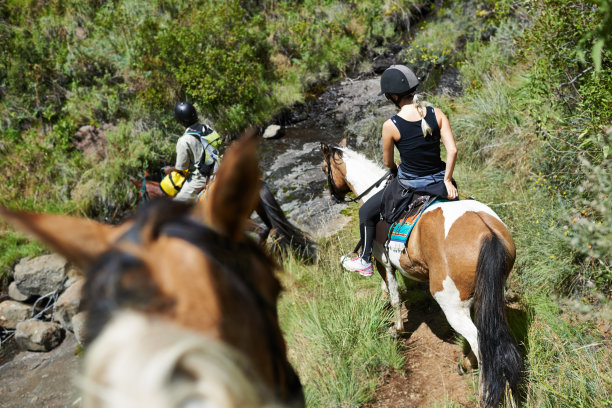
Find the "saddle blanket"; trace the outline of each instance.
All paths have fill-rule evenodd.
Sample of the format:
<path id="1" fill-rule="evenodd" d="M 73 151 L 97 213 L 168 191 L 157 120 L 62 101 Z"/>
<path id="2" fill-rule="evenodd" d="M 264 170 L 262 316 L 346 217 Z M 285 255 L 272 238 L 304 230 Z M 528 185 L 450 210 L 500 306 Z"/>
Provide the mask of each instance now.
<path id="1" fill-rule="evenodd" d="M 402 218 L 391 226 L 389 230 L 388 244 L 388 248 L 397 250 L 398 249 L 403 250 L 405 247 L 411 232 L 425 210 L 429 206 L 441 201 L 449 201 L 442 199 L 436 199 L 429 203 L 424 203 L 418 211 L 413 213 L 406 218 Z"/>

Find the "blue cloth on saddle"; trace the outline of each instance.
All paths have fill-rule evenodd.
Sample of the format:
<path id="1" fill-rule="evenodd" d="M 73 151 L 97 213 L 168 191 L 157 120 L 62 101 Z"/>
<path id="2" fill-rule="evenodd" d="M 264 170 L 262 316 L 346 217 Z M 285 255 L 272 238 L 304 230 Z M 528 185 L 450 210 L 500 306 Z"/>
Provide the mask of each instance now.
<path id="1" fill-rule="evenodd" d="M 422 214 L 429 206 L 442 201 L 450 201 L 445 199 L 438 199 L 440 198 L 434 200 L 430 203 L 422 206 L 422 207 L 418 212 L 407 218 L 401 219 L 390 227 L 389 234 L 389 242 L 398 242 L 404 245 L 407 243 L 409 237 L 411 232 Z"/>

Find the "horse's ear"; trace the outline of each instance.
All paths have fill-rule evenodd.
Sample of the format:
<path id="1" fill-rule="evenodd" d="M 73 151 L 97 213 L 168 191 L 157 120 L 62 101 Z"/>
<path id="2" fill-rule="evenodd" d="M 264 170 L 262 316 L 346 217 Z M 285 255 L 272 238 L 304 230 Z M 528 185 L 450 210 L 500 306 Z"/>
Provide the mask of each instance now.
<path id="1" fill-rule="evenodd" d="M 130 224 L 124 224 L 120 226 L 113 226 L 99 223 L 92 220 L 62 215 L 27 212 L 9 210 L 0 206 L 0 214 L 8 223 L 45 243 L 52 249 L 84 269 L 109 248 L 112 243 L 116 240 L 129 228 Z"/>
<path id="2" fill-rule="evenodd" d="M 210 191 L 205 200 L 200 201 L 195 208 L 196 215 L 213 228 L 237 241 L 243 238 L 247 221 L 258 203 L 261 183 L 256 150 L 257 145 L 256 130 L 252 128 L 243 133 L 240 139 L 233 144 L 225 154 Z"/>
<path id="3" fill-rule="evenodd" d="M 328 157 L 330 154 L 330 147 L 327 143 L 321 142 L 321 150 L 324 156 L 324 157 Z"/>
<path id="4" fill-rule="evenodd" d="M 347 137 L 343 138 L 338 144 L 338 146 L 343 147 L 347 147 L 347 143 L 348 139 Z"/>

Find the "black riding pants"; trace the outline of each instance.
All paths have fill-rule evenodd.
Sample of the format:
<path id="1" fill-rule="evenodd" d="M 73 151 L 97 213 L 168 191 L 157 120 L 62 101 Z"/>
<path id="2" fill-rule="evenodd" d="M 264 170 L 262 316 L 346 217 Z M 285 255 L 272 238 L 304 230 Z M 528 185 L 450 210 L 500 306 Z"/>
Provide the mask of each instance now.
<path id="1" fill-rule="evenodd" d="M 362 205 L 359 210 L 360 232 L 360 236 L 363 246 L 361 258 L 371 263 L 371 257 L 373 244 L 375 237 L 376 225 L 380 219 L 380 207 L 382 199 L 382 196 L 384 189 L 382 189 L 375 194 Z"/>

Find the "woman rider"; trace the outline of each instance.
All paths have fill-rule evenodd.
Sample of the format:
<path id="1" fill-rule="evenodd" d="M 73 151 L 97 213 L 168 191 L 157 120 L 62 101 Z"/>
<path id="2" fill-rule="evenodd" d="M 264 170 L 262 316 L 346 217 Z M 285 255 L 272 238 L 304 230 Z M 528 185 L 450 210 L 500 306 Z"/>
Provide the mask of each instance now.
<path id="1" fill-rule="evenodd" d="M 452 179 L 453 172 L 457 156 L 457 149 L 448 118 L 440 109 L 424 106 L 415 91 L 420 82 L 413 71 L 402 65 L 391 65 L 381 76 L 381 94 L 396 105 L 400 111 L 384 123 L 382 130 L 383 160 L 392 173 L 396 173 L 403 187 L 426 193 L 430 193 L 451 199 L 457 198 L 458 193 Z M 373 270 L 371 261 L 372 247 L 375 236 L 376 224 L 380 219 L 380 208 L 383 189 L 362 205 L 359 211 L 360 231 L 363 247 L 361 255 L 354 257 L 344 256 L 340 262 L 346 270 L 359 272 L 362 276 L 371 276 Z M 440 159 L 440 139 L 446 148 L 446 163 Z M 398 149 L 401 160 L 399 167 L 394 163 L 394 145 Z"/>

